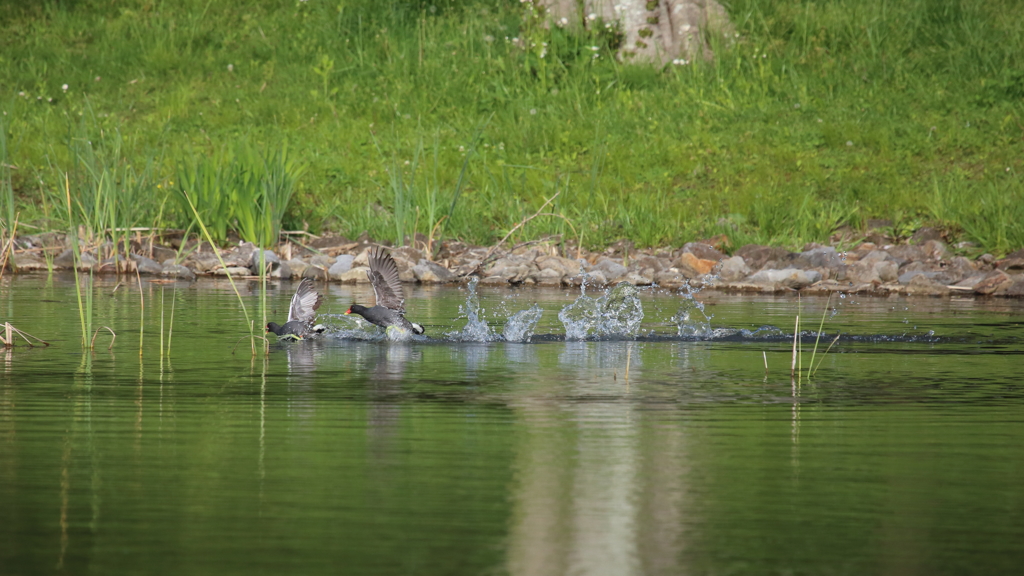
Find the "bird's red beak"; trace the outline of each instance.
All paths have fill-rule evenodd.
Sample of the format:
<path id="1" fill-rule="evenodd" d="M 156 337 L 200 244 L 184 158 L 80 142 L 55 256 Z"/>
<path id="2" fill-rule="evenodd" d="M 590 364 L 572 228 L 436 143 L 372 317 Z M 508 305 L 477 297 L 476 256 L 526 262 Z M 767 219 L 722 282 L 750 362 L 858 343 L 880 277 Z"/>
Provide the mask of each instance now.
<path id="1" fill-rule="evenodd" d="M 345 314 L 347 315 L 352 313 L 351 307 L 347 310 L 346 310 Z"/>

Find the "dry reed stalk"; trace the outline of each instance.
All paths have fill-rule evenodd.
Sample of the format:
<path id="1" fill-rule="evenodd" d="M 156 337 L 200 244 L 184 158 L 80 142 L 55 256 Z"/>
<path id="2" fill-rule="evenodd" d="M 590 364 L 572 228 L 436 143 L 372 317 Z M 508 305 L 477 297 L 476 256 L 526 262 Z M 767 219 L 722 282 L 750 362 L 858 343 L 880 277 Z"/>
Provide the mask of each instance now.
<path id="1" fill-rule="evenodd" d="M 624 377 L 625 380 L 628 384 L 629 378 L 629 372 L 631 357 L 631 351 L 632 347 L 631 345 L 627 347 L 627 357 L 625 370 Z"/>
<path id="2" fill-rule="evenodd" d="M 116 339 L 116 334 L 111 328 L 106 326 L 102 326 L 95 331 L 90 342 L 90 350 L 94 349 L 95 340 L 99 332 L 103 329 L 107 330 L 112 334 L 112 338 L 108 347 L 108 351 L 110 351 Z"/>
<path id="3" fill-rule="evenodd" d="M 814 364 L 814 360 L 822 332 L 823 325 L 828 311 L 828 307 L 830 302 L 832 292 L 829 292 L 825 308 L 824 308 L 821 320 L 815 341 L 815 343 L 808 369 L 808 376 L 810 377 L 812 368 Z"/>
<path id="4" fill-rule="evenodd" d="M 173 329 L 173 324 L 175 307 L 176 299 L 175 297 L 176 293 L 176 288 L 172 293 L 172 304 L 171 313 L 169 321 L 167 341 L 167 349 L 166 353 L 169 359 L 171 347 L 171 341 Z"/>
<path id="5" fill-rule="evenodd" d="M 562 214 L 548 213 L 538 214 L 541 216 L 551 216 L 563 219 L 570 227 L 577 239 L 577 249 L 576 260 L 581 259 L 582 249 L 582 233 L 578 233 L 569 219 Z"/>
<path id="6" fill-rule="evenodd" d="M 22 337 L 31 348 L 35 346 L 32 341 L 33 340 L 43 345 L 48 347 L 50 343 L 35 336 L 16 328 L 9 322 L 4 322 L 4 337 L 0 339 L 0 343 L 6 348 L 14 347 L 14 336 L 16 335 Z"/>
<path id="7" fill-rule="evenodd" d="M 824 358 L 828 353 L 841 336 L 838 333 L 837 335 L 823 354 L 822 358 L 819 360 L 818 364 L 811 373 L 812 377 L 816 372 L 820 365 L 824 360 Z"/>
<path id="8" fill-rule="evenodd" d="M 13 252 L 14 246 L 14 241 L 16 237 L 16 233 L 18 226 L 18 221 L 20 216 L 20 212 L 15 218 L 12 229 L 10 238 L 6 243 L 6 247 L 3 252 L 2 256 L 3 258 L 1 263 L 0 261 L 0 279 L 2 279 L 4 271 L 7 265 L 10 256 Z"/>
<path id="9" fill-rule="evenodd" d="M 530 221 L 543 213 L 543 210 L 561 194 L 561 191 L 558 192 L 546 200 L 542 206 L 532 215 L 523 219 L 517 224 L 496 244 L 490 247 L 482 260 L 482 262 L 486 261 L 487 259 L 497 247 L 505 243 L 510 236 Z"/>

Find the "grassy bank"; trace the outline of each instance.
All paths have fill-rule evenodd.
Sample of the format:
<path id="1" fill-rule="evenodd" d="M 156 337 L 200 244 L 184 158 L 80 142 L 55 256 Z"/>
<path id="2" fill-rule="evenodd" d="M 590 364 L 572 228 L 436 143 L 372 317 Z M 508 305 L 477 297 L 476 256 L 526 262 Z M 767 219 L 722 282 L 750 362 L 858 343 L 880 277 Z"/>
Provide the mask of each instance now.
<path id="1" fill-rule="evenodd" d="M 105 189 L 96 174 L 130 174 L 118 199 L 133 202 L 128 221 L 96 222 L 97 229 L 130 225 L 187 226 L 189 215 L 176 195 L 201 158 L 215 171 L 218 158 L 261 158 L 288 153 L 297 178 L 281 226 L 393 240 L 409 233 L 437 230 L 473 243 L 493 243 L 557 192 L 557 198 L 512 238 L 519 240 L 551 234 L 582 235 L 584 244 L 596 247 L 625 237 L 642 246 L 674 244 L 725 232 L 736 246 L 751 241 L 789 245 L 825 240 L 840 223 L 860 227 L 869 218 L 891 218 L 897 235 L 931 222 L 998 254 L 1024 246 L 1024 25 L 1015 2 L 841 0 L 821 3 L 736 0 L 728 6 L 739 37 L 716 43 L 718 59 L 659 69 L 622 65 L 610 57 L 616 34 L 543 28 L 523 18 L 519 2 L 248 2 L 79 0 L 0 10 L 0 106 L 7 135 L 5 152 L 21 222 L 45 228 L 68 229 L 64 176 L 75 186 Z M 515 38 L 537 47 L 517 49 Z"/>

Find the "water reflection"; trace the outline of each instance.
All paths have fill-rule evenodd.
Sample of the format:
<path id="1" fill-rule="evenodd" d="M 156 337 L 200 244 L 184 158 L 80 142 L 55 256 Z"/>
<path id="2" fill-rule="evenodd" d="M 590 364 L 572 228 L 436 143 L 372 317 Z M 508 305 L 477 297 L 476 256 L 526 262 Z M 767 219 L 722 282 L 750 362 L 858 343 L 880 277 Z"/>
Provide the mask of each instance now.
<path id="1" fill-rule="evenodd" d="M 567 342 L 558 357 L 560 369 L 582 371 L 587 377 L 575 379 L 560 390 L 569 401 L 516 402 L 515 409 L 521 431 L 514 467 L 513 518 L 509 539 L 508 571 L 513 574 L 678 574 L 684 519 L 683 501 L 686 454 L 685 440 L 681 427 L 645 424 L 643 412 L 630 398 L 629 386 L 624 377 L 628 358 L 631 378 L 642 378 L 643 355 L 634 342 Z M 552 427 L 554 422 L 571 422 L 569 426 Z"/>

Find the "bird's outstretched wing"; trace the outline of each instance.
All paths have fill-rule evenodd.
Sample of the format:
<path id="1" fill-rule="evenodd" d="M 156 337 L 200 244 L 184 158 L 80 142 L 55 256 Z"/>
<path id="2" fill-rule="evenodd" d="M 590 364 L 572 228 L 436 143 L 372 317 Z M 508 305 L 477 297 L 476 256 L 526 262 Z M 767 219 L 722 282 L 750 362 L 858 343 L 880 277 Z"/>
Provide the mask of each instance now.
<path id="1" fill-rule="evenodd" d="M 371 249 L 368 257 L 369 265 L 368 277 L 375 293 L 376 305 L 400 312 L 404 314 L 404 295 L 399 278 L 398 267 L 391 255 L 379 246 Z"/>
<path id="2" fill-rule="evenodd" d="M 291 301 L 288 318 L 288 322 L 297 321 L 305 323 L 312 323 L 316 316 L 316 311 L 322 303 L 323 296 L 316 291 L 314 287 L 314 280 L 307 278 L 301 281 Z"/>

